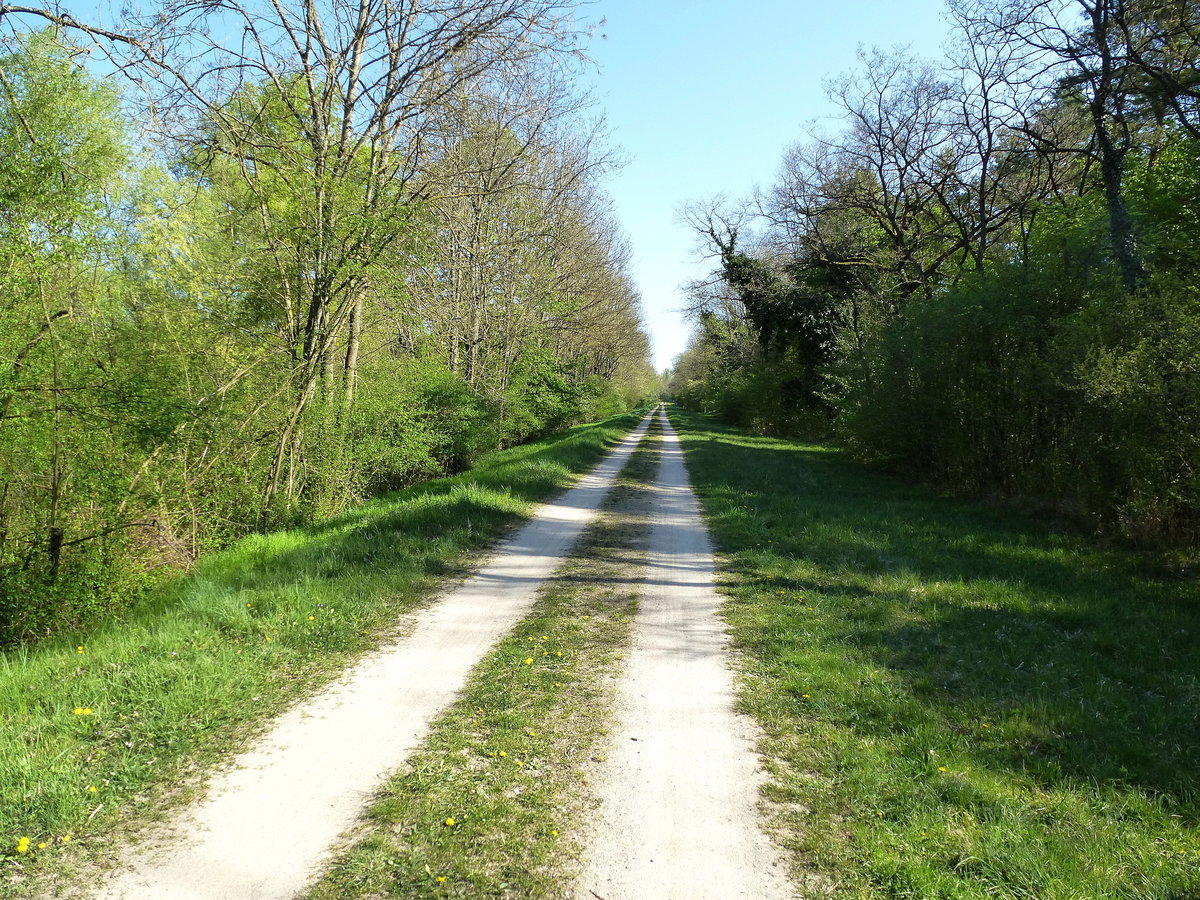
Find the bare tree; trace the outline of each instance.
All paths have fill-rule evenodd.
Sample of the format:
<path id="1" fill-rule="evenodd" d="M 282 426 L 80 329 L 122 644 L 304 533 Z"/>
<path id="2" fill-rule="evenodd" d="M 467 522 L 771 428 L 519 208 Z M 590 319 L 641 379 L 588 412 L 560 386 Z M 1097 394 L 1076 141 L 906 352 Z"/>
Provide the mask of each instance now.
<path id="1" fill-rule="evenodd" d="M 1134 143 L 1139 78 L 1126 39 L 1129 30 L 1121 24 L 1141 20 L 1134 10 L 1138 0 L 1023 0 L 1019 3 L 979 0 L 956 6 L 956 16 L 980 42 L 1003 48 L 1020 64 L 1012 68 L 1012 79 L 1043 91 L 1039 109 L 1074 95 L 1087 111 L 1091 126 L 1090 145 L 1078 149 L 1095 157 L 1107 208 L 1112 252 L 1126 288 L 1135 289 L 1146 277 L 1140 259 L 1132 220 L 1122 186 L 1128 155 Z M 1052 146 L 1030 121 L 1026 131 L 1044 146 Z"/>

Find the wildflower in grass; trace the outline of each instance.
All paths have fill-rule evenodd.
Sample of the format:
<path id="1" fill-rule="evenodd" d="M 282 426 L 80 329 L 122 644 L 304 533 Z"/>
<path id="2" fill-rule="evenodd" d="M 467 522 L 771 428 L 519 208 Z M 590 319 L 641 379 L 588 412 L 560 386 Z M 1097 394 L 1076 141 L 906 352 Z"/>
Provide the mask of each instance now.
<path id="1" fill-rule="evenodd" d="M 540 639 L 543 642 L 548 640 L 548 638 L 546 635 L 542 635 Z"/>
<path id="2" fill-rule="evenodd" d="M 447 879 L 446 876 L 437 876 L 436 878 L 436 882 L 440 884 L 441 883 L 445 883 Z"/>
<path id="3" fill-rule="evenodd" d="M 982 728 L 986 729 L 990 728 L 990 727 L 989 723 L 984 722 L 986 723 L 982 723 Z"/>
<path id="4" fill-rule="evenodd" d="M 73 836 L 69 833 L 67 833 L 62 836 L 61 841 L 64 843 L 70 842 Z"/>
<path id="5" fill-rule="evenodd" d="M 98 789 L 93 785 L 89 785 L 87 789 L 88 792 L 93 794 L 98 792 L 97 791 Z"/>
<path id="6" fill-rule="evenodd" d="M 558 832 L 557 830 L 552 830 L 551 833 L 552 837 L 557 837 L 559 833 Z"/>
<path id="7" fill-rule="evenodd" d="M 78 716 L 88 716 L 93 714 L 93 710 L 91 708 L 81 707 L 76 707 L 74 710 L 74 714 Z"/>
<path id="8" fill-rule="evenodd" d="M 562 651 L 560 650 L 561 651 L 556 651 L 556 657 L 562 657 Z"/>
<path id="9" fill-rule="evenodd" d="M 810 699 L 810 695 L 807 693 L 803 693 L 802 695 L 802 699 Z"/>
<path id="10" fill-rule="evenodd" d="M 524 661 L 525 666 L 526 665 L 531 665 L 534 661 L 532 657 L 527 657 Z"/>
<path id="11" fill-rule="evenodd" d="M 47 847 L 47 843 L 43 841 L 38 844 L 37 847 L 38 850 L 43 850 Z"/>
<path id="12" fill-rule="evenodd" d="M 26 837 L 20 837 L 15 847 L 17 854 L 23 854 L 28 852 L 30 844 L 30 838 Z"/>
<path id="13" fill-rule="evenodd" d="M 82 654 L 86 651 L 85 650 L 84 646 L 80 645 L 75 648 L 77 649 L 76 650 L 77 654 Z"/>
<path id="14" fill-rule="evenodd" d="M 938 769 L 939 772 L 948 772 L 947 767 L 943 766 L 939 766 Z"/>
<path id="15" fill-rule="evenodd" d="M 507 756 L 507 752 L 503 750 L 502 750 L 500 751 L 499 752 L 499 756 L 503 758 Z"/>
<path id="16" fill-rule="evenodd" d="M 315 620 L 315 616 L 311 615 L 308 618 L 309 621 L 313 621 Z"/>
<path id="17" fill-rule="evenodd" d="M 452 817 L 447 817 L 444 822 L 444 825 L 448 827 L 452 827 L 456 825 L 456 820 Z"/>

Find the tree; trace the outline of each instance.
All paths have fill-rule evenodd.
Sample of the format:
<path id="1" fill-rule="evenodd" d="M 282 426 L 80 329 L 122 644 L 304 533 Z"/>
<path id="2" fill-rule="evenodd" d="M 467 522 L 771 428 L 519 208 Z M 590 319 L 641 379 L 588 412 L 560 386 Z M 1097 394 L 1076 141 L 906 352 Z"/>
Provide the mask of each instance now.
<path id="1" fill-rule="evenodd" d="M 363 297 L 369 270 L 406 233 L 412 207 L 429 200 L 437 182 L 417 178 L 425 162 L 450 142 L 438 113 L 449 97 L 527 78 L 533 66 L 554 66 L 574 58 L 577 37 L 569 0 L 464 0 L 434 4 L 332 0 L 288 6 L 273 2 L 172 0 L 125 32 L 84 23 L 67 13 L 12 6 L 0 7 L 0 15 L 35 15 L 91 35 L 142 73 L 155 109 L 189 147 L 199 175 L 241 179 L 240 210 L 260 220 L 260 247 L 278 274 L 273 302 L 292 363 L 292 401 L 278 432 L 272 464 L 263 489 L 262 510 L 268 516 L 281 494 L 285 510 L 294 503 L 302 484 L 305 416 L 324 383 L 326 400 L 340 392 L 352 403 L 361 330 Z"/>

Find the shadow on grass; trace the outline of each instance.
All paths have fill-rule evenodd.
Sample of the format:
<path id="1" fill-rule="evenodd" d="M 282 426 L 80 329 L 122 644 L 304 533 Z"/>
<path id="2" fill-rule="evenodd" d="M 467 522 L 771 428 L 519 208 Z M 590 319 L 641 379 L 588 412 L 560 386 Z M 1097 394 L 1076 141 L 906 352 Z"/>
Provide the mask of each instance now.
<path id="1" fill-rule="evenodd" d="M 940 730 L 945 752 L 967 753 L 990 771 L 1007 770 L 1046 787 L 1082 782 L 1139 788 L 1157 796 L 1190 825 L 1200 821 L 1200 587 L 1196 578 L 1159 571 L 1147 556 L 1097 547 L 1086 538 L 1001 508 L 945 498 L 843 460 L 836 452 L 739 433 L 683 416 L 698 428 L 684 435 L 691 475 L 704 500 L 719 549 L 731 560 L 734 603 L 760 605 L 741 641 L 781 668 L 817 648 L 885 673 L 902 696 L 863 685 L 824 707 L 825 713 L 863 738 L 902 743 L 914 733 L 912 753 L 920 755 L 929 728 Z"/>

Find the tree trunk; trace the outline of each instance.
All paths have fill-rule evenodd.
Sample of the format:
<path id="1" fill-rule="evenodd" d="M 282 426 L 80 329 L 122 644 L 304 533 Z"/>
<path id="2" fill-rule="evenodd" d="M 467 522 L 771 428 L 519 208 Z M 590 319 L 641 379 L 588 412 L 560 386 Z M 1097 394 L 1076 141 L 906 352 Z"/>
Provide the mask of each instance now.
<path id="1" fill-rule="evenodd" d="M 1101 176 L 1104 188 L 1112 248 L 1125 287 L 1131 291 L 1137 289 L 1145 280 L 1145 272 L 1139 261 L 1132 219 L 1125 201 L 1121 182 L 1124 170 L 1124 152 L 1114 145 L 1111 135 L 1104 122 L 1097 122 L 1097 140 L 1100 150 Z"/>

